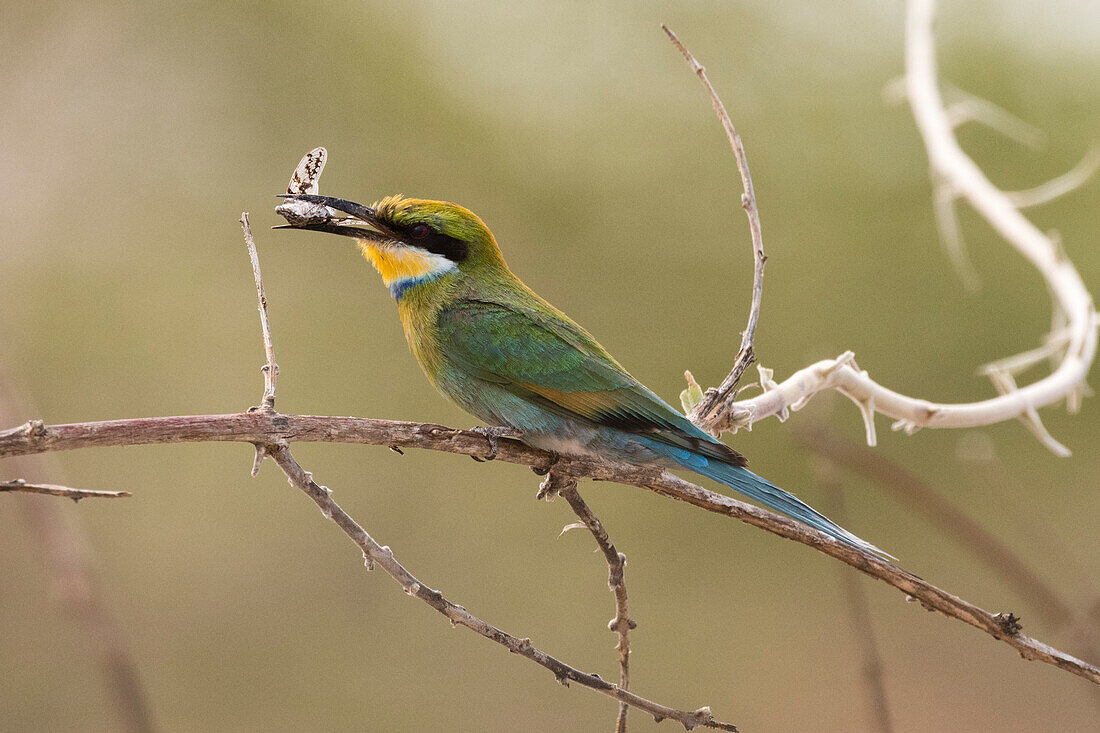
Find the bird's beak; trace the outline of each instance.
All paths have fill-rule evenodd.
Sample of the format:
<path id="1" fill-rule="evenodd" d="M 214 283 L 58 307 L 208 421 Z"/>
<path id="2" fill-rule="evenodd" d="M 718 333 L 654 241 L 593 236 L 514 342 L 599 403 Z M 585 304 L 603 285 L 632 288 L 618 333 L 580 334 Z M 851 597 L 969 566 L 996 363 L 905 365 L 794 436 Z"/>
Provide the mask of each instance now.
<path id="1" fill-rule="evenodd" d="M 304 229 L 314 231 L 321 231 L 376 242 L 400 241 L 400 236 L 387 226 L 379 221 L 373 208 L 339 198 L 310 194 L 283 194 L 279 196 L 288 200 L 276 211 L 287 218 L 288 224 L 274 227 L 280 229 Z M 293 206 L 293 202 L 301 202 L 315 205 L 311 207 Z M 348 218 L 335 216 L 333 210 L 347 214 Z"/>

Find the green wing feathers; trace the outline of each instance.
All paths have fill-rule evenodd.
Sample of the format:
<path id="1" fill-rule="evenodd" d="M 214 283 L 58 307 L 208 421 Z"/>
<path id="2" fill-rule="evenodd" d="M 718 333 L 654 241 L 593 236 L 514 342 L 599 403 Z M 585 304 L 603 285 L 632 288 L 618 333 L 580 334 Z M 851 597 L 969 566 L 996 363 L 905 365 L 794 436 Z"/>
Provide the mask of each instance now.
<path id="1" fill-rule="evenodd" d="M 465 372 L 497 385 L 558 415 L 637 434 L 734 465 L 745 465 L 744 457 L 702 431 L 623 369 L 589 333 L 547 304 L 543 308 L 464 299 L 441 311 L 437 321 L 440 348 L 444 358 Z"/>

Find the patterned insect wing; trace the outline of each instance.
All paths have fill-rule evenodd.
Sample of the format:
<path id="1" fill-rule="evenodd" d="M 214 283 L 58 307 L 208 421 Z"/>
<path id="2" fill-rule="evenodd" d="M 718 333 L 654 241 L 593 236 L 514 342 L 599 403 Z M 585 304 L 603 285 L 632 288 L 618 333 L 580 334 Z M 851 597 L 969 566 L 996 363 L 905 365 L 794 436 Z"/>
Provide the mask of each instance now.
<path id="1" fill-rule="evenodd" d="M 327 150 L 323 147 L 319 147 L 310 151 L 301 159 L 292 176 L 287 188 L 287 194 L 319 194 L 319 178 L 324 168 L 327 158 Z"/>

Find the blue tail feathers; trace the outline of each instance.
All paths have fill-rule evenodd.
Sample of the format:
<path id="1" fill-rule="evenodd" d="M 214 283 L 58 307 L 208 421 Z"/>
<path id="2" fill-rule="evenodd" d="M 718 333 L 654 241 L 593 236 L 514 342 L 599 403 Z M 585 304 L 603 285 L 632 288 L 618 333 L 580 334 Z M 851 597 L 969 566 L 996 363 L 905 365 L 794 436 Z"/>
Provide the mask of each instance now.
<path id="1" fill-rule="evenodd" d="M 793 495 L 743 467 L 730 465 L 684 449 L 654 442 L 648 446 L 688 469 L 719 482 L 779 513 L 803 523 L 855 548 L 886 558 L 894 559 L 892 556 L 841 527 Z"/>

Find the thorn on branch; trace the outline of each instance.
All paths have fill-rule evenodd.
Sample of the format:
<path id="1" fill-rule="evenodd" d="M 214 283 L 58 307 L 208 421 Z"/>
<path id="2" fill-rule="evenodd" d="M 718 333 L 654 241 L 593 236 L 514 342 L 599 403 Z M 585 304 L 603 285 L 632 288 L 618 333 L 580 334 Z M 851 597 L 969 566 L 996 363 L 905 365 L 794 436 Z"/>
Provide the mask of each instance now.
<path id="1" fill-rule="evenodd" d="M 957 274 L 970 294 L 978 294 L 982 288 L 982 281 L 969 256 L 965 241 L 962 235 L 957 209 L 958 192 L 946 181 L 938 179 L 933 192 L 933 210 L 942 245 Z"/>
<path id="2" fill-rule="evenodd" d="M 267 452 L 263 444 L 256 443 L 258 444 L 254 444 L 255 452 L 253 464 L 250 473 L 253 478 L 257 477 L 262 463 L 265 457 Z"/>
<path id="3" fill-rule="evenodd" d="M 1041 443 L 1059 457 L 1069 457 L 1071 453 L 1070 449 L 1055 439 L 1049 432 L 1043 423 L 1036 409 L 1028 406 L 1018 418 Z M 1018 387 L 1012 374 L 1006 371 L 993 369 L 988 372 L 988 376 L 999 393 L 1005 395 L 1018 391 Z"/>
<path id="4" fill-rule="evenodd" d="M 578 529 L 583 529 L 587 526 L 582 522 L 577 522 L 565 525 L 559 534 L 558 537 L 564 536 L 567 532 L 572 531 Z"/>

